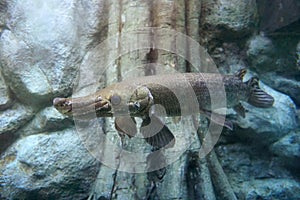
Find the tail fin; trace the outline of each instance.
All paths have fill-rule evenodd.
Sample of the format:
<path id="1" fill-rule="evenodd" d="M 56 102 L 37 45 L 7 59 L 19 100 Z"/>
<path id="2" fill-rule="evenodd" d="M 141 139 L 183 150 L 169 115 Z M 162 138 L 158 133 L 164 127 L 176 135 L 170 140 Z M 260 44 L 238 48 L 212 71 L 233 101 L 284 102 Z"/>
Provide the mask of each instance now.
<path id="1" fill-rule="evenodd" d="M 268 94 L 259 87 L 259 80 L 257 77 L 253 77 L 248 81 L 247 82 L 249 86 L 250 86 L 251 90 L 250 96 L 248 100 L 248 103 L 254 106 L 262 108 L 267 108 L 272 107 L 272 106 L 274 102 L 274 98 L 270 95 Z"/>

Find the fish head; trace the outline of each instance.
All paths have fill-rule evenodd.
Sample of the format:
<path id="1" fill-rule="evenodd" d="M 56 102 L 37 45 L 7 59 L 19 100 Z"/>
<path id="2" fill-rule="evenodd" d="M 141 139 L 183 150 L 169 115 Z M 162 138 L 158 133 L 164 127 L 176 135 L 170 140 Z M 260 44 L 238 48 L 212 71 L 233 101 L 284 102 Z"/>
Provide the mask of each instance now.
<path id="1" fill-rule="evenodd" d="M 117 84 L 110 87 L 100 90 L 98 94 L 108 102 L 111 109 L 112 116 L 120 116 L 129 115 L 138 117 L 143 116 L 148 114 L 149 109 L 153 102 L 153 98 L 150 91 L 147 86 L 132 84 L 125 84 L 123 85 Z M 99 114 L 100 116 L 104 114 Z"/>
<path id="2" fill-rule="evenodd" d="M 128 104 L 129 110 L 132 115 L 137 115 L 144 116 L 142 115 L 147 115 L 150 113 L 148 113 L 151 106 L 154 105 L 154 101 L 151 92 L 148 87 L 143 85 L 144 86 L 139 86 L 139 87 L 135 89 L 129 100 Z"/>

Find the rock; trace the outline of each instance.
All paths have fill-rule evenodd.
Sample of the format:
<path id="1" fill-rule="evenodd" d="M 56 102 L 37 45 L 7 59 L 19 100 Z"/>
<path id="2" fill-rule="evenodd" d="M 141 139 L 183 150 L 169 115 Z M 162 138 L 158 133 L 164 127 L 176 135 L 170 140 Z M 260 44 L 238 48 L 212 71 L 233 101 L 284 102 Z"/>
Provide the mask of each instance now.
<path id="1" fill-rule="evenodd" d="M 270 144 L 278 140 L 289 133 L 289 132 L 297 127 L 296 118 L 296 107 L 290 97 L 276 91 L 265 85 L 261 81 L 260 87 L 269 94 L 274 97 L 275 101 L 273 106 L 270 108 L 258 108 L 244 102 L 243 105 L 247 111 L 246 118 L 238 117 L 238 124 L 241 128 L 237 129 L 238 137 L 245 138 L 250 138 L 262 144 Z"/>
<path id="2" fill-rule="evenodd" d="M 13 107 L 9 109 L 4 111 L 0 111 L 0 135 L 4 133 L 10 132 L 11 133 L 17 130 L 18 129 L 28 121 L 30 120 L 33 115 L 33 113 L 32 109 L 23 105 L 15 103 Z"/>
<path id="3" fill-rule="evenodd" d="M 238 199 L 298 199 L 294 197 L 300 196 L 299 195 L 300 184 L 296 181 L 294 176 L 291 172 L 281 165 L 280 160 L 276 160 L 266 148 L 249 142 L 245 143 L 238 142 L 234 143 L 231 143 L 220 145 L 215 148 L 218 155 L 219 160 Z M 292 193 L 294 189 L 295 193 Z"/>
<path id="4" fill-rule="evenodd" d="M 13 104 L 12 100 L 10 99 L 6 85 L 1 85 L 3 83 L 0 76 L 0 100 L 2 104 L 0 102 L 0 154 L 2 154 L 6 149 L 8 147 L 16 140 L 17 136 L 14 132 L 17 130 L 32 118 L 33 114 L 34 114 L 31 108 L 25 106 L 18 103 Z M 10 107 L 9 109 L 7 108 Z"/>
<path id="5" fill-rule="evenodd" d="M 67 117 L 59 112 L 52 106 L 51 107 L 47 107 L 35 115 L 35 118 L 29 123 L 27 125 L 17 132 L 17 135 L 26 136 L 44 132 L 48 132 L 61 130 L 65 128 L 67 128 L 73 125 L 73 121 L 72 119 Z"/>
<path id="6" fill-rule="evenodd" d="M 286 26 L 296 21 L 300 18 L 300 5 L 299 1 L 295 0 L 284 1 L 282 0 L 258 0 L 257 3 L 261 21 L 260 24 L 260 29 L 264 31 L 274 31 L 281 28 Z"/>
<path id="7" fill-rule="evenodd" d="M 300 132 L 292 132 L 270 146 L 270 151 L 281 158 L 284 164 L 293 168 L 299 168 L 300 166 L 299 160 L 300 158 Z"/>
<path id="8" fill-rule="evenodd" d="M 48 107 L 55 96 L 70 96 L 76 75 L 82 78 L 86 73 L 103 66 L 108 71 L 93 74 L 92 81 L 98 84 L 110 84 L 121 78 L 128 78 L 130 74 L 140 75 L 163 72 L 160 68 L 168 68 L 180 71 L 190 71 L 191 67 L 186 60 L 177 55 L 180 51 L 176 37 L 170 47 L 173 51 L 169 52 L 165 49 L 141 49 L 123 54 L 123 50 L 135 50 L 135 45 L 124 46 L 121 40 L 126 32 L 153 26 L 164 28 L 170 28 L 188 35 L 197 41 L 202 40 L 219 47 L 222 65 L 218 65 L 225 72 L 250 65 L 266 83 L 267 77 L 262 72 L 274 72 L 295 71 L 283 63 L 288 59 L 275 49 L 290 55 L 291 48 L 281 49 L 278 41 L 263 36 L 251 38 L 248 47 L 245 43 L 247 37 L 258 31 L 257 21 L 256 0 L 244 1 L 217 0 L 213 1 L 172 1 L 168 0 L 156 1 L 82 1 L 38 0 L 32 1 L 0 0 L 0 30 L 4 23 L 8 27 L 0 31 L 0 55 L 1 69 L 5 82 L 3 91 L 11 91 L 11 98 L 40 110 L 31 122 L 25 125 L 25 121 L 16 129 L 0 134 L 0 148 L 3 141 L 15 141 L 17 135 L 22 137 L 2 155 L 0 162 L 0 199 L 87 199 L 89 190 L 95 199 L 184 199 L 201 198 L 204 191 L 210 190 L 207 196 L 214 200 L 212 184 L 201 184 L 209 179 L 208 166 L 204 166 L 198 161 L 192 161 L 184 155 L 176 157 L 176 161 L 168 166 L 161 182 L 157 181 L 154 173 L 142 173 L 138 174 L 118 171 L 102 165 L 100 171 L 95 160 L 88 154 L 93 153 L 101 157 L 109 158 L 114 164 L 121 160 L 119 154 L 107 145 L 104 149 L 98 147 L 110 140 L 116 146 L 124 145 L 125 150 L 136 152 L 150 151 L 151 147 L 138 137 L 124 140 L 122 144 L 119 136 L 113 127 L 114 123 L 111 119 L 97 121 L 98 127 L 87 121 L 87 126 L 81 126 L 78 121 L 76 125 L 77 135 L 74 129 L 65 129 L 72 125 L 72 121 L 59 114 L 53 107 Z M 291 132 L 294 126 L 294 105 L 286 95 L 275 93 L 276 102 L 274 108 L 266 109 L 259 109 L 246 105 L 249 111 L 245 120 L 238 119 L 241 126 L 246 129 L 237 128 L 235 139 L 230 140 L 236 142 L 236 134 L 243 138 L 252 138 L 254 143 L 232 143 L 219 151 L 220 161 L 234 191 L 242 197 L 258 194 L 269 199 L 266 189 L 268 184 L 276 189 L 270 189 L 272 197 L 281 192 L 291 198 L 288 186 L 278 187 L 276 180 L 292 185 L 296 174 L 290 174 L 286 168 L 273 167 L 281 157 L 275 157 L 264 148 L 258 150 L 260 141 L 272 144 Z M 169 122 L 175 133 L 183 133 L 176 144 L 183 145 L 195 131 L 193 125 L 186 123 L 182 126 Z M 141 158 L 127 159 L 119 166 L 134 171 L 133 163 Z M 111 36 L 115 36 L 114 41 L 103 48 L 92 49 Z M 18 112 L 0 117 L 0 122 L 18 116 Z M 294 101 L 297 94 L 290 89 L 284 93 L 291 95 Z M 82 140 L 89 141 L 84 143 L 92 151 L 88 153 L 82 145 Z M 139 36 L 129 41 L 136 43 L 136 39 L 143 41 Z M 160 63 L 155 70 L 153 63 Z M 247 47 L 249 59 L 245 58 Z M 296 196 L 299 187 L 294 187 Z M 79 66 L 85 70 L 77 72 Z M 152 44 L 160 45 L 162 40 Z M 88 87 L 84 92 L 91 93 Z M 215 41 L 211 41 L 209 37 L 214 37 Z M 217 200 L 220 193 L 215 193 Z M 190 52 L 190 56 L 198 55 Z M 281 76 L 289 80 L 289 76 Z M 83 129 L 80 136 L 79 128 Z M 291 82 L 286 87 L 291 88 Z M 142 163 L 146 168 L 146 161 Z M 243 183 L 245 187 L 240 190 Z M 100 76 L 106 77 L 100 80 Z"/>
<path id="9" fill-rule="evenodd" d="M 300 105 L 300 84 L 299 80 L 297 80 L 291 77 L 289 78 L 284 77 L 272 72 L 268 73 L 267 72 L 264 76 L 264 80 L 267 84 L 271 86 L 275 89 L 281 92 L 290 96 L 297 105 Z M 295 75 L 297 76 L 297 71 L 294 71 Z M 299 70 L 299 74 L 300 76 L 300 72 Z"/>
<path id="10" fill-rule="evenodd" d="M 300 125 L 300 109 L 298 107 L 297 112 L 297 124 Z"/>
<path id="11" fill-rule="evenodd" d="M 89 192 L 98 172 L 98 163 L 89 153 L 85 148 L 74 129 L 67 129 L 60 132 L 54 132 L 49 135 L 43 134 L 29 136 L 22 139 L 15 143 L 2 157 L 0 161 L 0 184 L 1 198 L 12 199 L 82 199 L 89 196 Z"/>
<path id="12" fill-rule="evenodd" d="M 297 57 L 297 66 L 300 71 L 300 40 L 297 45 L 296 53 Z"/>
<path id="13" fill-rule="evenodd" d="M 2 0 L 1 2 L 0 0 L 0 24 L 3 25 L 4 25 L 6 20 L 5 20 L 7 16 L 6 17 L 7 13 L 7 2 L 6 0 Z M 1 30 L 0 32 L 0 38 L 1 36 Z"/>
<path id="14" fill-rule="evenodd" d="M 5 151 L 17 138 L 17 136 L 13 134 L 8 132 L 9 133 L 6 133 L 0 134 L 0 156 L 4 151 L 5 153 Z"/>
<path id="15" fill-rule="evenodd" d="M 292 51 L 297 55 L 298 49 L 294 40 L 290 39 L 276 39 L 271 40 L 270 38 L 260 35 L 251 38 L 248 45 L 247 55 L 251 65 L 251 69 L 263 75 L 261 78 L 262 80 L 273 88 L 290 96 L 294 100 L 297 105 L 300 105 L 300 85 L 299 80 L 300 72 L 300 68 L 295 65 L 295 60 L 294 56 L 290 56 Z"/>
<path id="16" fill-rule="evenodd" d="M 29 1 L 25 2 L 17 1 L 12 1 L 8 2 L 7 10 L 9 18 L 6 19 L 9 30 L 3 32 L 0 42 L 1 52 L 0 57 L 3 74 L 12 91 L 18 98 L 21 102 L 36 106 L 40 106 L 46 103 L 50 103 L 54 96 L 65 95 L 70 95 L 74 81 L 78 71 L 77 69 L 85 53 L 85 49 L 93 40 L 92 36 L 96 34 L 98 26 L 102 26 L 99 21 L 104 19 L 99 17 L 99 13 L 104 7 L 102 1 L 77 2 L 76 0 L 68 1 L 50 0 L 52 1 Z M 83 17 L 86 21 L 82 22 Z M 38 15 L 43 17 L 36 17 Z"/>
<path id="17" fill-rule="evenodd" d="M 6 85 L 1 73 L 1 70 L 0 73 L 0 111 L 3 110 L 4 110 L 11 106 L 13 101 L 12 100 L 10 97 L 9 91 L 7 86 Z"/>
<path id="18" fill-rule="evenodd" d="M 271 153 L 262 146 L 247 142 L 248 143 L 238 142 L 233 143 L 232 142 L 220 145 L 215 147 L 218 157 L 219 161 L 228 177 L 229 181 L 234 188 L 236 192 L 240 186 L 240 182 L 246 182 L 255 179 L 278 178 L 292 178 L 291 173 L 286 169 L 273 157 Z"/>
<path id="19" fill-rule="evenodd" d="M 276 60 L 275 56 L 276 52 L 275 51 L 275 47 L 272 41 L 272 40 L 267 37 L 261 35 L 257 35 L 250 39 L 248 46 L 247 55 L 251 63 L 251 66 L 255 71 L 260 72 L 272 71 L 274 70 L 274 66 L 276 66 Z"/>
<path id="20" fill-rule="evenodd" d="M 300 186 L 299 182 L 296 181 L 291 179 L 268 179 L 266 180 L 255 180 L 243 183 L 240 188 L 241 188 L 238 195 L 240 199 L 251 200 L 262 199 L 283 200 L 294 200 L 299 199 L 300 193 Z"/>
<path id="21" fill-rule="evenodd" d="M 47 81 L 47 77 L 38 65 L 34 65 L 32 60 L 33 56 L 31 50 L 28 46 L 24 41 L 20 41 L 17 37 L 15 37 L 11 31 L 5 31 L 2 36 L 0 45 L 2 50 L 0 59 L 3 64 L 2 66 L 3 74 L 15 96 L 24 103 L 31 105 L 41 105 L 41 102 L 47 101 L 51 96 L 51 87 Z"/>
<path id="22" fill-rule="evenodd" d="M 227 37 L 232 38 L 240 37 L 246 34 L 248 34 L 253 30 L 257 23 L 256 14 L 257 14 L 256 3 L 254 0 L 246 1 L 240 1 L 236 0 L 232 1 L 228 0 L 216 0 L 218 1 L 202 3 L 202 7 L 206 10 L 203 15 L 204 17 L 202 24 L 203 27 L 208 26 L 211 30 L 215 31 L 219 31 L 223 38 Z"/>

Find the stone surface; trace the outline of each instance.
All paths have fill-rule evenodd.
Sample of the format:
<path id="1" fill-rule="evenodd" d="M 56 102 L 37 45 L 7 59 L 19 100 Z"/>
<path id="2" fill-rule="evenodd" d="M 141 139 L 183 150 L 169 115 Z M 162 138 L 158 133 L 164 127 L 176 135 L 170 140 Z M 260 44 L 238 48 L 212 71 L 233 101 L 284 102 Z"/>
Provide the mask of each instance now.
<path id="1" fill-rule="evenodd" d="M 258 0 L 257 2 L 259 10 L 260 18 L 260 28 L 261 30 L 270 32 L 275 31 L 292 23 L 300 19 L 300 5 L 299 1 L 295 0 L 291 0 L 287 1 L 283 0 Z"/>
<path id="2" fill-rule="evenodd" d="M 74 199 L 82 199 L 88 197 L 90 188 L 97 175 L 98 169 L 98 163 L 89 153 L 85 148 L 74 129 L 67 129 L 60 132 L 54 132 L 49 135 L 43 134 L 29 136 L 18 141 L 2 156 L 0 163 L 1 176 L 0 177 L 0 193 L 2 198 L 13 199 Z"/>
<path id="3" fill-rule="evenodd" d="M 191 145 L 186 152 L 164 170 L 151 173 L 128 173 L 109 168 L 103 165 L 98 170 L 96 161 L 88 153 L 97 154 L 101 158 L 106 158 L 115 163 L 121 160 L 118 153 L 105 143 L 107 139 L 117 146 L 133 152 L 149 152 L 152 148 L 140 138 L 125 138 L 122 143 L 111 119 L 99 119 L 82 125 L 76 120 L 76 133 L 70 128 L 72 121 L 59 114 L 51 105 L 54 96 L 69 96 L 72 92 L 76 75 L 87 81 L 79 84 L 79 95 L 92 93 L 90 89 L 100 88 L 123 79 L 152 74 L 193 71 L 192 66 L 176 53 L 182 48 L 186 48 L 182 53 L 187 57 L 200 58 L 203 54 L 191 53 L 188 43 L 177 44 L 179 37 L 172 37 L 169 46 L 174 52 L 159 49 L 159 45 L 169 43 L 168 31 L 161 32 L 166 38 L 151 41 L 155 48 L 128 52 L 122 50 L 132 50 L 137 42 L 144 41 L 139 37 L 135 37 L 128 43 L 122 40 L 128 31 L 140 30 L 146 27 L 170 28 L 189 36 L 214 53 L 214 58 L 221 73 L 234 72 L 242 67 L 249 68 L 256 72 L 261 80 L 277 90 L 289 95 L 297 103 L 299 75 L 299 50 L 296 46 L 299 41 L 298 36 L 288 37 L 289 31 L 271 36 L 267 33 L 256 35 L 259 31 L 256 1 L 220 0 L 186 1 L 182 0 L 174 1 L 167 0 L 151 1 L 138 0 L 134 1 L 96 1 L 62 0 L 8 1 L 0 0 L 0 66 L 4 79 L 0 85 L 0 91 L 11 91 L 11 96 L 17 103 L 10 110 L 6 107 L 0 120 L 0 130 L 6 130 L 0 137 L 0 147 L 13 145 L 4 152 L 0 161 L 0 198 L 17 199 L 88 199 L 89 193 L 96 199 L 198 199 L 204 197 L 208 199 L 220 199 L 223 195 L 218 185 L 219 180 L 211 180 L 211 165 L 204 159 L 198 160 L 199 145 Z M 289 97 L 263 86 L 261 87 L 275 97 L 276 103 L 272 109 L 258 109 L 245 104 L 248 111 L 246 119 L 236 119 L 240 127 L 235 127 L 233 134 L 222 138 L 216 149 L 225 178 L 230 181 L 226 188 L 231 188 L 240 199 L 269 199 L 278 197 L 291 199 L 299 197 L 299 185 L 294 181 L 298 175 L 282 164 L 285 160 L 291 162 L 298 143 L 291 143 L 290 135 L 296 128 L 295 106 Z M 195 134 L 195 127 L 192 120 L 179 125 L 177 119 L 166 119 L 167 126 L 178 136 L 178 145 L 182 145 L 191 138 L 186 138 Z M 20 102 L 32 105 L 37 114 L 28 124 L 29 116 L 20 121 L 11 119 L 22 119 L 19 115 L 26 116 L 28 108 L 14 109 L 21 106 Z M 132 163 L 139 158 L 134 157 L 121 163 L 131 170 L 135 170 Z M 208 68 L 206 60 L 202 60 L 197 66 Z M 111 43 L 101 46 L 108 37 L 112 37 Z M 80 140 L 92 151 L 87 152 Z M 90 71 L 99 71 L 86 77 Z M 141 164 L 146 167 L 146 157 Z M 293 33 L 298 29 L 290 27 Z M 17 136 L 22 136 L 16 143 Z M 89 83 L 96 84 L 90 88 Z M 8 27 L 3 29 L 3 23 Z M 201 127 L 207 127 L 204 122 Z"/>
<path id="4" fill-rule="evenodd" d="M 297 45 L 296 53 L 297 59 L 297 63 L 296 63 L 299 70 L 300 68 L 300 40 Z"/>
<path id="5" fill-rule="evenodd" d="M 208 26 L 211 30 L 215 31 L 219 31 L 223 38 L 232 38 L 242 36 L 249 33 L 253 30 L 257 23 L 257 17 L 256 19 L 257 12 L 256 5 L 256 1 L 252 0 L 248 1 L 242 1 L 236 0 L 232 1 L 228 0 L 219 0 L 215 1 L 205 1 L 201 4 L 204 10 L 203 12 L 204 19 L 201 19 L 202 26 Z"/>
<path id="6" fill-rule="evenodd" d="M 14 106 L 13 107 L 9 109 L 4 111 L 0 111 L 0 134 L 2 134 L 8 132 L 13 132 L 20 128 L 23 125 L 28 121 L 30 120 L 33 115 L 33 113 L 32 109 L 23 105 L 19 104 L 14 104 Z"/>
<path id="7" fill-rule="evenodd" d="M 12 105 L 13 101 L 10 96 L 8 88 L 5 83 L 5 82 L 1 73 L 1 70 L 0 73 L 0 111 L 6 109 Z"/>
<path id="8" fill-rule="evenodd" d="M 275 51 L 275 47 L 271 39 L 267 37 L 260 35 L 256 36 L 255 36 L 249 41 L 247 53 L 248 59 L 251 61 L 251 65 L 256 71 L 261 72 L 271 71 L 274 70 L 274 66 L 276 62 Z"/>
<path id="9" fill-rule="evenodd" d="M 226 136 L 234 140 L 228 143 L 220 144 L 215 148 L 220 162 L 235 192 L 239 189 L 241 183 L 246 182 L 251 180 L 260 179 L 276 178 L 278 179 L 283 178 L 285 179 L 292 178 L 293 175 L 286 169 L 282 166 L 278 159 L 274 158 L 270 152 L 264 147 L 260 146 L 256 146 L 249 142 L 240 142 L 236 137 L 232 136 Z"/>
<path id="10" fill-rule="evenodd" d="M 290 172 L 281 165 L 281 160 L 273 158 L 271 153 L 267 151 L 264 147 L 260 147 L 256 146 L 252 143 L 243 143 L 239 142 L 233 143 L 219 145 L 216 149 L 221 164 L 225 172 L 226 173 L 235 193 L 239 199 L 297 199 L 299 196 L 300 185 Z"/>
<path id="11" fill-rule="evenodd" d="M 299 199 L 300 193 L 300 185 L 298 181 L 287 179 L 269 179 L 265 180 L 257 180 L 246 182 L 241 185 L 240 193 L 239 194 L 241 199 L 250 200 L 262 199 L 283 200 L 294 200 Z"/>
<path id="12" fill-rule="evenodd" d="M 250 39 L 248 43 L 247 50 L 247 57 L 250 62 L 251 69 L 264 76 L 260 76 L 263 81 L 273 88 L 290 96 L 295 102 L 298 106 L 300 103 L 300 82 L 299 84 L 300 69 L 297 63 L 297 59 L 298 51 L 297 45 L 298 39 L 294 37 L 280 38 L 281 37 L 273 38 L 262 35 L 258 35 Z"/>
<path id="13" fill-rule="evenodd" d="M 251 37 L 247 43 L 246 49 L 247 51 L 247 58 L 249 59 L 250 63 L 249 63 L 251 68 L 260 73 L 270 72 L 277 73 L 282 76 L 286 76 L 293 79 L 293 74 L 299 72 L 299 68 L 295 65 L 297 60 L 296 61 L 297 55 L 297 44 L 300 40 L 296 37 L 289 36 L 290 37 L 283 37 L 284 35 L 288 36 L 288 32 L 287 33 L 283 33 L 282 37 L 269 35 L 262 32 L 258 35 Z M 298 30 L 293 30 L 296 32 Z M 294 73 L 291 73 L 292 70 Z"/>
<path id="14" fill-rule="evenodd" d="M 284 164 L 291 167 L 296 169 L 299 168 L 300 164 L 299 162 L 300 156 L 300 132 L 292 132 L 270 146 L 270 150 L 281 159 L 282 159 L 283 164 Z"/>
<path id="15" fill-rule="evenodd" d="M 100 19 L 98 12 L 103 9 L 102 1 L 96 2 L 89 1 L 83 2 L 74 0 L 70 1 L 63 1 L 54 0 L 50 1 L 36 1 L 32 2 L 12 1 L 9 2 L 7 12 L 9 13 L 6 25 L 11 29 L 3 32 L 0 42 L 1 50 L 0 59 L 2 63 L 1 68 L 8 83 L 12 90 L 19 100 L 28 104 L 39 106 L 43 103 L 50 103 L 49 99 L 58 95 L 67 95 L 72 92 L 72 88 L 79 64 L 84 55 L 84 51 L 92 40 L 91 36 L 97 32 L 97 27 Z M 81 23 L 83 18 L 87 20 L 86 23 Z"/>
<path id="16" fill-rule="evenodd" d="M 242 128 L 238 128 L 237 132 L 237 136 L 243 138 L 250 138 L 255 140 L 261 144 L 270 144 L 278 140 L 288 134 L 289 132 L 297 127 L 296 112 L 296 107 L 290 97 L 274 90 L 260 82 L 260 87 L 269 94 L 274 97 L 275 101 L 272 107 L 267 109 L 263 108 L 258 108 L 246 103 L 243 103 L 244 108 L 247 110 L 245 118 L 238 117 L 238 125 Z"/>
<path id="17" fill-rule="evenodd" d="M 30 105 L 34 105 L 39 106 L 41 102 L 44 102 L 51 97 L 51 87 L 47 81 L 47 77 L 40 68 L 31 61 L 33 56 L 30 48 L 24 41 L 20 40 L 10 31 L 5 31 L 2 36 L 0 41 L 1 51 L 1 57 L 0 57 L 2 65 L 1 65 L 4 77 L 6 78 L 7 82 L 15 96 L 23 102 Z"/>
<path id="18" fill-rule="evenodd" d="M 16 140 L 17 136 L 17 135 L 13 133 L 17 130 L 32 118 L 33 114 L 34 114 L 31 108 L 25 106 L 20 104 L 14 104 L 11 108 L 3 111 L 0 111 L 0 154 L 2 154 L 5 150 L 8 147 Z"/>
<path id="19" fill-rule="evenodd" d="M 48 131 L 49 132 L 61 130 L 65 128 L 71 127 L 74 124 L 72 119 L 65 116 L 60 113 L 52 106 L 51 107 L 47 107 L 36 114 L 33 120 L 16 133 L 18 135 L 23 136 L 27 136 Z"/>
<path id="20" fill-rule="evenodd" d="M 300 104 L 300 83 L 297 76 L 300 76 L 296 73 L 300 73 L 300 70 L 299 72 L 295 71 L 294 76 L 295 74 L 295 78 L 289 78 L 281 76 L 275 73 L 269 73 L 265 74 L 264 79 L 268 85 L 270 85 L 275 89 L 281 92 L 290 96 L 295 103 L 299 106 Z"/>
<path id="21" fill-rule="evenodd" d="M 2 0 L 1 2 L 0 0 L 0 25 L 5 25 L 7 17 L 7 2 L 6 0 Z M 3 31 L 0 31 L 0 38 L 1 36 L 1 32 Z"/>

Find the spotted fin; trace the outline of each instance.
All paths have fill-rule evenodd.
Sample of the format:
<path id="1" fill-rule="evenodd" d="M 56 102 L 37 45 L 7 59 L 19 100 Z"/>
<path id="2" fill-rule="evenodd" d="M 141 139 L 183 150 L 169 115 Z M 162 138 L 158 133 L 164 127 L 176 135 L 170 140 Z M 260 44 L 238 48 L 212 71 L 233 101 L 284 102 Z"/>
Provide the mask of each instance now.
<path id="1" fill-rule="evenodd" d="M 274 98 L 270 95 L 268 94 L 259 87 L 259 79 L 256 77 L 252 77 L 247 83 L 251 88 L 250 96 L 248 100 L 248 103 L 256 107 L 265 108 L 267 108 L 272 107 L 272 106 L 274 102 Z"/>
<path id="2" fill-rule="evenodd" d="M 131 138 L 132 136 L 133 138 L 136 134 L 137 133 L 136 122 L 134 118 L 129 116 L 125 116 L 121 117 L 116 117 L 115 120 L 115 127 L 117 131 L 118 131 L 120 135 L 126 135 Z"/>
<path id="3" fill-rule="evenodd" d="M 151 115 L 151 117 L 148 116 L 144 118 L 140 129 L 147 143 L 154 147 L 154 148 L 158 148 L 158 149 L 163 147 L 166 148 L 170 148 L 174 146 L 175 142 L 175 138 L 171 131 L 169 129 L 157 116 L 153 115 Z"/>
<path id="4" fill-rule="evenodd" d="M 245 68 L 243 68 L 239 70 L 235 73 L 235 76 L 239 78 L 241 80 L 243 80 L 244 75 L 247 73 L 247 69 Z"/>

